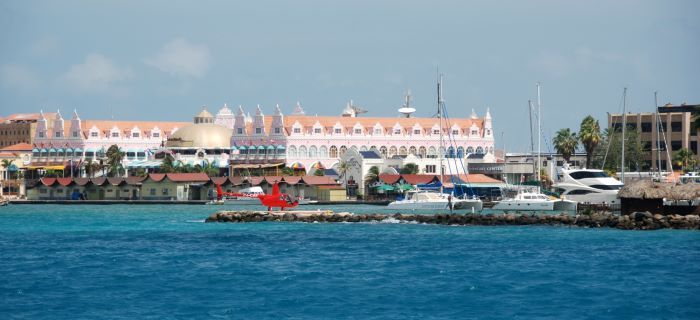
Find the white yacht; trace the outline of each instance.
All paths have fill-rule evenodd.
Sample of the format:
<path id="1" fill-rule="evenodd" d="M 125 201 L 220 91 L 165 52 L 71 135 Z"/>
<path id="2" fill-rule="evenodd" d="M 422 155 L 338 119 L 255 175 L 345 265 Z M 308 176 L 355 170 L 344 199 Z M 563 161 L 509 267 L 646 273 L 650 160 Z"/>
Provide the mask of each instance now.
<path id="1" fill-rule="evenodd" d="M 495 202 L 494 206 L 492 208 L 493 210 L 514 211 L 571 211 L 575 212 L 577 208 L 577 202 L 575 201 L 558 199 L 553 199 L 544 194 L 536 192 L 524 191 L 526 192 L 519 192 L 514 198 L 510 198 Z"/>
<path id="2" fill-rule="evenodd" d="M 557 190 L 560 191 L 563 198 L 576 201 L 581 203 L 600 204 L 619 204 L 618 191 L 624 186 L 621 182 L 614 178 L 607 175 L 603 170 L 585 169 L 571 169 L 564 167 L 559 170 L 560 176 L 557 183 L 552 186 Z"/>
<path id="3" fill-rule="evenodd" d="M 258 196 L 266 194 L 261 187 L 257 186 L 247 188 L 242 189 L 237 193 L 228 193 L 225 195 L 224 202 L 228 204 L 261 204 Z"/>
<path id="4" fill-rule="evenodd" d="M 399 200 L 389 203 L 388 208 L 393 209 L 422 210 L 449 210 L 449 205 L 450 199 L 448 194 L 421 190 L 408 191 L 404 200 Z M 483 208 L 483 203 L 479 198 L 471 199 L 451 198 L 453 210 L 458 210 L 481 211 Z"/>

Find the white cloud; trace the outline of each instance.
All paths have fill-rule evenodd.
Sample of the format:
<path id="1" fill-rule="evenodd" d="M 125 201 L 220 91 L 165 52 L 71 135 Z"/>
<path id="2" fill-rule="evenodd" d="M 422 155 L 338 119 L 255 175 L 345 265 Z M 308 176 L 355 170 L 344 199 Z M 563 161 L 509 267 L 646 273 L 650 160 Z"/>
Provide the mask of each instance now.
<path id="1" fill-rule="evenodd" d="M 121 68 L 117 66 L 109 59 L 99 54 L 89 54 L 83 63 L 78 64 L 71 66 L 69 70 L 61 76 L 60 80 L 66 85 L 78 93 L 95 93 L 119 96 L 127 95 L 129 90 L 120 83 L 133 77 L 133 71 L 129 68 Z"/>
<path id="2" fill-rule="evenodd" d="M 193 44 L 182 38 L 177 38 L 166 44 L 154 57 L 145 59 L 145 63 L 154 67 L 162 71 L 176 76 L 185 77 L 195 77 L 200 78 L 205 75 L 209 67 L 211 60 L 211 56 L 208 47 L 204 45 Z"/>
<path id="3" fill-rule="evenodd" d="M 40 85 L 40 79 L 33 71 L 21 65 L 13 64 L 8 64 L 0 67 L 0 83 L 4 88 L 16 91 L 23 94 L 33 93 Z"/>

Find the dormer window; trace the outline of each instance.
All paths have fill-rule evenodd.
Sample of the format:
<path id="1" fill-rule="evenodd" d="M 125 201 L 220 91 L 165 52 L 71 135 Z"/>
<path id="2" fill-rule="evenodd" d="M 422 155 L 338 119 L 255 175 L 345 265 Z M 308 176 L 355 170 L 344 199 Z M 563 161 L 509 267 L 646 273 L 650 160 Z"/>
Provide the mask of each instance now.
<path id="1" fill-rule="evenodd" d="M 362 129 L 358 128 L 355 128 L 354 130 L 354 134 L 362 134 Z"/>
<path id="2" fill-rule="evenodd" d="M 237 128 L 237 134 L 242 135 L 243 133 L 243 128 Z"/>
<path id="3" fill-rule="evenodd" d="M 393 133 L 395 135 L 400 135 L 401 133 L 401 129 L 397 129 L 399 128 L 395 129 L 394 128 Z"/>
<path id="4" fill-rule="evenodd" d="M 434 129 L 433 128 L 432 133 L 436 135 L 439 134 L 440 134 L 440 130 L 438 129 Z"/>
<path id="5" fill-rule="evenodd" d="M 419 135 L 421 134 L 421 130 L 419 129 L 414 129 L 413 132 L 414 135 Z"/>
<path id="6" fill-rule="evenodd" d="M 138 138 L 140 137 L 140 133 L 138 132 L 132 132 L 132 138 Z"/>
<path id="7" fill-rule="evenodd" d="M 277 128 L 274 128 L 274 132 L 275 134 L 279 134 L 281 133 L 281 129 L 279 127 L 275 127 Z"/>
<path id="8" fill-rule="evenodd" d="M 478 133 L 478 131 L 476 130 L 472 130 L 471 133 L 471 135 L 477 135 Z"/>
<path id="9" fill-rule="evenodd" d="M 258 127 L 256 128 L 255 129 L 255 133 L 258 134 L 262 134 L 262 128 Z"/>
<path id="10" fill-rule="evenodd" d="M 158 132 L 153 132 L 152 135 L 152 137 L 156 138 L 160 137 L 160 133 Z"/>
<path id="11" fill-rule="evenodd" d="M 459 130 L 455 129 L 452 130 L 452 135 L 459 135 Z"/>
<path id="12" fill-rule="evenodd" d="M 73 138 L 77 138 L 78 136 L 78 132 L 77 131 L 73 131 L 72 135 L 73 133 Z"/>
<path id="13" fill-rule="evenodd" d="M 298 134 L 302 133 L 301 132 L 301 128 L 300 128 L 296 127 L 298 128 L 293 128 L 293 133 Z"/>
<path id="14" fill-rule="evenodd" d="M 375 128 L 374 131 L 374 135 L 381 135 L 382 133 L 382 129 L 378 128 Z"/>
<path id="15" fill-rule="evenodd" d="M 39 132 L 39 136 L 40 138 L 44 138 L 44 132 Z"/>
<path id="16" fill-rule="evenodd" d="M 486 133 L 487 135 L 491 135 L 491 130 L 489 129 L 487 129 Z"/>
<path id="17" fill-rule="evenodd" d="M 60 131 L 56 131 L 55 133 L 55 137 L 58 138 L 60 138 L 62 135 Z"/>
<path id="18" fill-rule="evenodd" d="M 94 131 L 93 130 L 90 134 L 90 137 L 95 138 L 99 137 L 98 136 L 98 132 Z"/>
<path id="19" fill-rule="evenodd" d="M 321 128 L 314 128 L 314 134 L 321 134 L 321 130 L 322 132 Z"/>
<path id="20" fill-rule="evenodd" d="M 335 128 L 334 131 L 335 134 L 340 134 L 342 133 L 342 129 L 340 128 Z"/>
<path id="21" fill-rule="evenodd" d="M 117 132 L 112 132 L 111 135 L 111 137 L 116 138 L 120 137 L 119 136 L 119 133 Z"/>

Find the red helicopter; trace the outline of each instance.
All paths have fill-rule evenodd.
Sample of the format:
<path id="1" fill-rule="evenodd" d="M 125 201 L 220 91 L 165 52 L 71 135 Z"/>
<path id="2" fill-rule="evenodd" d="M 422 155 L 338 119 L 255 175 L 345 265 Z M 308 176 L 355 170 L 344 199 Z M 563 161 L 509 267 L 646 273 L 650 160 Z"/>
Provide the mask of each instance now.
<path id="1" fill-rule="evenodd" d="M 272 207 L 279 207 L 282 212 L 286 208 L 294 208 L 299 204 L 298 200 L 291 201 L 293 200 L 288 194 L 284 194 L 280 192 L 279 188 L 278 183 L 274 183 L 271 194 L 259 195 L 258 197 L 263 205 L 268 207 L 268 211 L 272 211 Z"/>

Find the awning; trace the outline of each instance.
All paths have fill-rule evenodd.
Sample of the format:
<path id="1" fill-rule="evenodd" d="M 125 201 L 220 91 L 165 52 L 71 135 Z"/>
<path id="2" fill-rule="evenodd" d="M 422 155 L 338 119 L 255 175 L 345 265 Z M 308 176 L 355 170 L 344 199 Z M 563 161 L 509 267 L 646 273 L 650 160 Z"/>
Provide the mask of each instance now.
<path id="1" fill-rule="evenodd" d="M 10 164 L 12 165 L 8 166 L 7 170 L 10 172 L 15 172 L 19 170 L 19 168 L 14 164 Z"/>
<path id="2" fill-rule="evenodd" d="M 63 148 L 59 148 L 56 150 L 58 153 L 61 153 L 65 150 Z"/>
<path id="3" fill-rule="evenodd" d="M 414 188 L 414 186 L 410 184 L 402 184 L 398 186 L 397 185 L 397 189 L 405 191 L 408 190 L 413 190 Z"/>
<path id="4" fill-rule="evenodd" d="M 271 145 L 270 144 L 267 148 L 267 150 L 275 150 L 275 147 Z"/>
<path id="5" fill-rule="evenodd" d="M 376 186 L 376 189 L 379 191 L 391 191 L 395 190 L 395 187 L 391 185 L 389 185 L 383 184 L 385 185 L 380 185 Z"/>
<path id="6" fill-rule="evenodd" d="M 75 154 L 76 153 L 81 153 L 84 151 L 80 148 L 77 148 L 73 150 Z"/>
<path id="7" fill-rule="evenodd" d="M 55 154 L 56 150 L 57 149 L 51 148 L 47 151 L 50 152 L 54 152 Z"/>
<path id="8" fill-rule="evenodd" d="M 234 151 L 238 149 L 237 148 L 236 146 L 231 146 L 230 150 Z"/>
<path id="9" fill-rule="evenodd" d="M 74 151 L 70 148 L 68 148 L 64 151 L 66 151 L 66 153 L 71 153 Z"/>
<path id="10" fill-rule="evenodd" d="M 325 168 L 321 162 L 316 162 L 311 165 L 312 170 L 313 169 L 325 169 Z"/>
<path id="11" fill-rule="evenodd" d="M 278 145 L 277 148 L 279 150 L 284 150 L 286 149 L 284 145 Z"/>
<path id="12" fill-rule="evenodd" d="M 35 153 L 39 152 L 39 149 L 35 148 L 34 149 L 33 147 L 32 152 Z"/>
<path id="13" fill-rule="evenodd" d="M 85 152 L 93 152 L 94 154 L 95 150 L 94 148 L 93 148 L 86 148 Z"/>
<path id="14" fill-rule="evenodd" d="M 48 150 L 43 148 L 41 149 L 40 150 L 41 153 L 46 153 L 47 151 Z"/>
<path id="15" fill-rule="evenodd" d="M 238 147 L 238 150 L 247 150 L 247 147 L 245 146 L 242 146 Z"/>
<path id="16" fill-rule="evenodd" d="M 262 168 L 270 168 L 282 166 L 285 163 L 278 163 L 276 164 L 236 164 L 232 165 L 233 170 L 234 169 L 243 169 Z"/>
<path id="17" fill-rule="evenodd" d="M 261 146 L 263 145 L 259 146 L 256 148 L 259 150 L 265 150 L 266 149 L 265 146 Z"/>
<path id="18" fill-rule="evenodd" d="M 159 161 L 133 161 L 126 165 L 129 168 L 157 168 L 161 166 L 163 162 Z"/>

